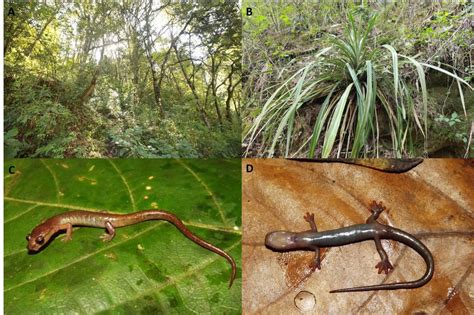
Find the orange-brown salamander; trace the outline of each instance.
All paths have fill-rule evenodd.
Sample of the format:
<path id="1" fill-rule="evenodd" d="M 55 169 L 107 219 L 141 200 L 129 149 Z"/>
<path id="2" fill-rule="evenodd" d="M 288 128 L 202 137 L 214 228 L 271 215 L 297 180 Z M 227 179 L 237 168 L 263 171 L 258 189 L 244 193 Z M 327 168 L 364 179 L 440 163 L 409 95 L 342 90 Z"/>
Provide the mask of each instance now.
<path id="1" fill-rule="evenodd" d="M 418 280 L 414 281 L 374 285 L 340 289 L 330 291 L 331 293 L 342 292 L 407 289 L 416 288 L 421 287 L 431 280 L 434 272 L 434 260 L 428 248 L 415 237 L 407 232 L 385 225 L 381 224 L 376 221 L 379 216 L 385 209 L 380 202 L 378 205 L 374 200 L 370 208 L 372 215 L 366 220 L 366 224 L 360 224 L 328 231 L 318 232 L 314 218 L 314 214 L 307 213 L 304 218 L 311 225 L 311 230 L 300 232 L 279 231 L 268 233 L 266 236 L 265 243 L 267 247 L 275 251 L 306 250 L 315 250 L 315 258 L 311 266 L 313 270 L 317 268 L 320 269 L 320 247 L 327 247 L 340 246 L 372 239 L 375 241 L 376 248 L 382 260 L 374 267 L 378 268 L 378 273 L 384 271 L 387 275 L 393 268 L 384 249 L 380 241 L 382 239 L 389 239 L 401 242 L 415 250 L 424 260 L 427 266 L 425 274 Z"/>
<path id="2" fill-rule="evenodd" d="M 234 259 L 227 253 L 223 250 L 201 239 L 195 235 L 186 227 L 182 221 L 173 214 L 162 210 L 149 210 L 141 211 L 129 214 L 115 214 L 104 212 L 85 211 L 80 210 L 76 211 L 71 211 L 59 214 L 46 220 L 34 228 L 32 232 L 27 236 L 28 246 L 28 250 L 32 252 L 37 252 L 56 234 L 61 231 L 66 231 L 66 235 L 63 241 L 68 241 L 72 239 L 72 231 L 73 226 L 80 226 L 105 228 L 107 232 L 100 237 L 105 241 L 111 241 L 115 235 L 115 228 L 122 227 L 150 220 L 164 220 L 169 222 L 176 226 L 187 238 L 199 245 L 223 257 L 230 263 L 232 270 L 229 286 L 230 288 L 236 275 L 236 265 Z"/>

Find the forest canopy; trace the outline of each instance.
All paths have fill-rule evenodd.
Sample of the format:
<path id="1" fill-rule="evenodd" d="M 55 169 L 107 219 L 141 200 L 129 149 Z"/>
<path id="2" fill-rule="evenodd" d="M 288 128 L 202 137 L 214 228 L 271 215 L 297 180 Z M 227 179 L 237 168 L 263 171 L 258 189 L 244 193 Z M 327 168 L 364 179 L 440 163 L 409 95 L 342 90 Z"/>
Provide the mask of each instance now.
<path id="1" fill-rule="evenodd" d="M 165 1 L 138 0 L 134 1 L 83 1 L 70 3 L 63 1 L 15 1 L 4 4 L 4 77 L 5 157 L 236 157 L 240 155 L 241 130 L 240 118 L 241 110 L 241 21 L 239 9 L 235 1 Z M 12 8 L 15 15 L 9 14 Z"/>

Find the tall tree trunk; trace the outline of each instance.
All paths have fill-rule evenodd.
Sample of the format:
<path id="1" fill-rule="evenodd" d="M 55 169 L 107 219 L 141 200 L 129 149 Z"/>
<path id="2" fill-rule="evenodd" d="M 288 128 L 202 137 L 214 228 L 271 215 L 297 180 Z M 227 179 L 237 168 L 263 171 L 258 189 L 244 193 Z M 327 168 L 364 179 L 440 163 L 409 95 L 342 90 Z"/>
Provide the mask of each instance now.
<path id="1" fill-rule="evenodd" d="M 226 113 L 226 117 L 227 121 L 231 122 L 232 121 L 232 117 L 230 107 L 231 102 L 233 95 L 234 88 L 233 87 L 232 80 L 234 69 L 232 63 L 231 68 L 231 70 L 229 75 L 228 78 L 229 83 L 227 87 L 227 93 L 225 105 Z"/>
<path id="2" fill-rule="evenodd" d="M 190 77 L 187 73 L 185 68 L 184 67 L 183 62 L 180 61 L 179 53 L 176 47 L 174 47 L 177 59 L 184 77 L 195 99 L 195 103 L 196 107 L 197 110 L 200 115 L 200 117 L 204 124 L 209 128 L 210 126 L 208 119 L 207 114 L 200 101 L 195 86 L 192 81 Z"/>
<path id="3" fill-rule="evenodd" d="M 238 76 L 238 80 L 234 83 L 233 84 L 234 75 L 239 68 L 240 64 L 240 60 L 234 60 L 230 67 L 230 71 L 228 75 L 223 82 L 223 84 L 228 81 L 228 83 L 226 89 L 227 93 L 225 103 L 225 108 L 226 118 L 230 123 L 232 120 L 231 103 L 234 98 L 234 94 L 235 90 L 239 84 L 241 84 L 242 80 L 242 76 Z M 237 117 L 240 117 L 240 113 L 236 110 L 238 108 L 234 108 L 236 111 Z"/>
<path id="4" fill-rule="evenodd" d="M 97 64 L 96 69 L 89 84 L 86 88 L 81 95 L 79 104 L 81 108 L 85 103 L 87 103 L 90 98 L 94 92 L 96 86 L 97 80 L 100 74 L 100 68 L 104 53 L 105 47 L 105 43 L 102 47 L 100 59 Z"/>
<path id="5" fill-rule="evenodd" d="M 151 38 L 149 15 L 147 14 L 145 17 L 145 27 L 147 35 L 145 41 L 146 55 L 149 63 L 152 76 L 152 81 L 155 101 L 159 109 L 160 113 L 160 117 L 165 117 L 165 113 L 163 104 L 161 96 L 161 86 L 165 73 L 165 67 L 168 60 L 171 52 L 176 43 L 179 38 L 184 32 L 194 17 L 193 15 L 187 20 L 185 24 L 176 37 L 172 37 L 170 45 L 164 56 L 164 58 L 161 64 L 159 74 L 156 69 L 157 64 L 152 55 L 153 47 L 153 42 Z M 151 11 L 151 0 L 147 3 Z"/>
<path id="6" fill-rule="evenodd" d="M 147 53 L 147 57 L 150 65 L 150 70 L 152 77 L 152 83 L 155 102 L 159 110 L 160 116 L 161 118 L 165 118 L 165 113 L 161 97 L 161 88 L 160 83 L 162 83 L 158 80 L 156 71 L 155 66 L 155 62 L 152 57 L 152 56 Z"/>
<path id="7" fill-rule="evenodd" d="M 218 69 L 219 65 L 216 66 L 215 57 L 214 55 L 211 55 L 211 88 L 213 99 L 214 106 L 215 108 L 218 119 L 219 125 L 222 131 L 222 127 L 223 125 L 221 111 L 220 111 L 217 93 L 217 88 L 216 84 Z"/>
<path id="8" fill-rule="evenodd" d="M 40 40 L 45 31 L 48 26 L 54 19 L 56 15 L 53 13 L 46 22 L 39 33 L 37 35 L 34 41 L 29 47 L 26 54 L 24 55 L 27 57 L 29 57 L 38 41 Z"/>
<path id="9" fill-rule="evenodd" d="M 129 46 L 131 47 L 130 62 L 131 69 L 132 75 L 132 83 L 134 88 L 133 95 L 133 103 L 134 109 L 140 103 L 141 99 L 141 92 L 139 75 L 140 69 L 140 58 L 139 51 L 138 36 L 134 28 L 129 28 L 129 39 L 130 37 Z"/>

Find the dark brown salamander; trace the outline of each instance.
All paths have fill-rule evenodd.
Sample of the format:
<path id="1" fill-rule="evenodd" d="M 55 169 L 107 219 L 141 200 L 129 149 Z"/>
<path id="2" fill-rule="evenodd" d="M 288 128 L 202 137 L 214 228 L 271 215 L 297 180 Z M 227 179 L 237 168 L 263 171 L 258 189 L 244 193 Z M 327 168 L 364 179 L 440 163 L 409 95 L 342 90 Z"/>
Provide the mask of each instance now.
<path id="1" fill-rule="evenodd" d="M 376 221 L 379 216 L 385 209 L 380 202 L 378 205 L 374 200 L 370 208 L 372 215 L 367 219 L 366 224 L 361 224 L 328 231 L 318 232 L 314 219 L 314 214 L 307 213 L 304 218 L 311 225 L 311 230 L 302 232 L 297 232 L 279 231 L 268 233 L 265 240 L 266 246 L 275 251 L 304 250 L 315 250 L 315 259 L 311 266 L 313 270 L 317 268 L 320 269 L 320 247 L 327 247 L 340 246 L 372 239 L 375 241 L 376 248 L 382 260 L 374 267 L 378 268 L 378 273 L 384 271 L 387 275 L 393 268 L 384 249 L 380 241 L 382 239 L 389 239 L 401 242 L 415 250 L 424 260 L 427 266 L 425 274 L 418 280 L 414 281 L 374 285 L 340 289 L 329 291 L 332 293 L 339 292 L 408 289 L 421 287 L 431 280 L 434 272 L 434 263 L 433 258 L 428 248 L 415 237 L 407 232 L 385 225 L 381 224 Z"/>
<path id="2" fill-rule="evenodd" d="M 72 239 L 72 226 L 81 226 L 105 228 L 107 232 L 100 237 L 105 241 L 111 241 L 115 235 L 115 228 L 122 227 L 150 220 L 164 220 L 169 222 L 176 226 L 187 238 L 199 245 L 223 257 L 230 263 L 232 270 L 229 286 L 230 288 L 236 275 L 236 265 L 234 259 L 227 253 L 221 249 L 201 239 L 192 233 L 174 214 L 160 210 L 148 210 L 127 214 L 114 214 L 103 212 L 84 211 L 83 210 L 66 212 L 52 217 L 35 227 L 27 237 L 29 251 L 36 252 L 40 250 L 55 234 L 66 229 L 66 235 L 63 241 L 68 241 Z"/>

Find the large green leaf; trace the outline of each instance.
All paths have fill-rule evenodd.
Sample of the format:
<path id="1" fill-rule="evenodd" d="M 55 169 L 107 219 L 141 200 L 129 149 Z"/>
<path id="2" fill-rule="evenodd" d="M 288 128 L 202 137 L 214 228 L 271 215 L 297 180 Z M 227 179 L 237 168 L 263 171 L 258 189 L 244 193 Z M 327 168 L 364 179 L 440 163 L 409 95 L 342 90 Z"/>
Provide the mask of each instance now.
<path id="1" fill-rule="evenodd" d="M 5 275 L 4 292 L 5 314 L 99 313 L 237 313 L 241 313 L 241 165 L 239 160 L 14 160 L 5 162 L 4 261 Z M 229 289 L 230 266 L 224 258 L 197 245 L 185 237 L 172 225 L 164 221 L 151 221 L 117 229 L 117 235 L 113 241 L 104 244 L 98 237 L 104 232 L 96 228 L 75 228 L 72 241 L 63 244 L 61 235 L 35 256 L 27 253 L 25 236 L 42 220 L 56 214 L 74 209 L 125 213 L 154 208 L 164 209 L 177 215 L 196 235 L 225 250 L 233 256 L 239 267 L 234 285 Z M 16 165 L 16 174 L 8 174 L 9 165 Z"/>

